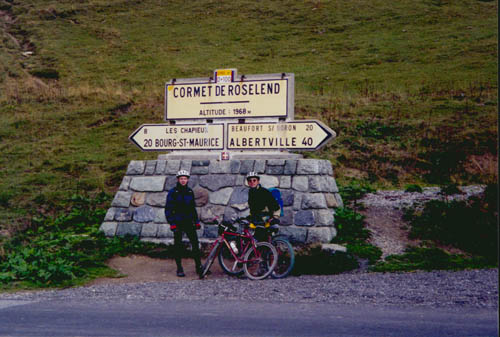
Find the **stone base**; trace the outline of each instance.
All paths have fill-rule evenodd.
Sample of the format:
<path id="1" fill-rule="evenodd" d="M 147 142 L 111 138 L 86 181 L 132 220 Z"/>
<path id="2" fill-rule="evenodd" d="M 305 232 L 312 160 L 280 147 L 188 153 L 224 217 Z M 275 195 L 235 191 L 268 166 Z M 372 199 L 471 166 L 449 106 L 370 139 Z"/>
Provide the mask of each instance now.
<path id="1" fill-rule="evenodd" d="M 108 236 L 134 235 L 147 240 L 168 240 L 174 238 L 164 212 L 168 191 L 177 184 L 176 173 L 181 169 L 189 171 L 191 175 L 189 185 L 194 191 L 196 205 L 202 228 L 198 233 L 200 239 L 212 239 L 217 237 L 217 226 L 209 223 L 216 215 L 219 219 L 230 220 L 248 215 L 248 188 L 245 184 L 245 175 L 252 170 L 260 175 L 262 186 L 266 188 L 277 188 L 281 193 L 284 205 L 280 233 L 289 237 L 290 241 L 298 243 L 328 243 L 336 234 L 334 223 L 335 208 L 342 207 L 342 201 L 334 178 L 331 164 L 328 160 L 308 159 L 234 159 L 225 161 L 197 159 L 178 159 L 138 161 L 131 161 L 126 173 L 101 226 L 101 230 Z"/>

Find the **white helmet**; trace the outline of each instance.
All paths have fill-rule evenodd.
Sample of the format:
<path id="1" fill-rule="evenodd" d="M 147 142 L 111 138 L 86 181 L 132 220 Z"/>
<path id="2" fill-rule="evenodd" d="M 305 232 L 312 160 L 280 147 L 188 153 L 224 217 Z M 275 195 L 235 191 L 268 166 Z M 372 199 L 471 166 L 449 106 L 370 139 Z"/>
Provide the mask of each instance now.
<path id="1" fill-rule="evenodd" d="M 185 176 L 189 178 L 190 176 L 189 172 L 186 170 L 179 170 L 176 175 L 177 179 L 178 178 L 182 176 Z"/>
<path id="2" fill-rule="evenodd" d="M 250 178 L 256 178 L 260 180 L 260 177 L 258 176 L 256 172 L 252 171 L 250 173 L 249 171 L 247 175 L 246 176 L 246 180 L 248 180 Z"/>

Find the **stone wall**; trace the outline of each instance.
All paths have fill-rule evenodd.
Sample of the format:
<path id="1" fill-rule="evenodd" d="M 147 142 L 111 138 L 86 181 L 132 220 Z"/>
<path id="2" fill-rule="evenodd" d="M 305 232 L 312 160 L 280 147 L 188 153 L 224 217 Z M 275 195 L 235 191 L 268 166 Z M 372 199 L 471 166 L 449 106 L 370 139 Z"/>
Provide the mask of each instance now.
<path id="1" fill-rule="evenodd" d="M 189 183 L 195 194 L 197 210 L 203 229 L 197 233 L 202 238 L 213 238 L 217 236 L 217 226 L 205 223 L 217 216 L 227 219 L 249 215 L 247 199 L 249 190 L 245 185 L 245 175 L 252 170 L 260 174 L 262 187 L 280 189 L 284 203 L 284 215 L 281 219 L 280 233 L 287 235 L 293 242 L 328 242 L 337 234 L 334 225 L 334 209 L 343 205 L 334 177 L 331 164 L 328 160 L 306 159 L 255 159 L 225 161 L 211 160 L 165 160 L 131 161 L 127 171 L 101 226 L 101 230 L 108 236 L 122 236 L 129 234 L 148 240 L 160 241 L 174 237 L 165 218 L 164 209 L 168 190 L 175 186 L 177 181 L 175 174 L 180 168 L 191 172 Z"/>

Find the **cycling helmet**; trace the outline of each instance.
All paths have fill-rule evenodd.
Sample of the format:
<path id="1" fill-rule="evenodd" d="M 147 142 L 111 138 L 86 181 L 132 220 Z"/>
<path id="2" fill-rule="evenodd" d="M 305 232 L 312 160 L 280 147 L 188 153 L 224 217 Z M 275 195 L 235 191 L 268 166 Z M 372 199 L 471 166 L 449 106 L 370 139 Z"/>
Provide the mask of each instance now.
<path id="1" fill-rule="evenodd" d="M 179 170 L 176 175 L 177 179 L 178 178 L 182 176 L 185 176 L 189 178 L 190 176 L 189 172 L 186 170 Z"/>
<path id="2" fill-rule="evenodd" d="M 250 173 L 249 171 L 247 175 L 246 176 L 247 181 L 250 178 L 256 178 L 260 180 L 260 178 L 257 174 L 256 172 L 252 171 Z"/>

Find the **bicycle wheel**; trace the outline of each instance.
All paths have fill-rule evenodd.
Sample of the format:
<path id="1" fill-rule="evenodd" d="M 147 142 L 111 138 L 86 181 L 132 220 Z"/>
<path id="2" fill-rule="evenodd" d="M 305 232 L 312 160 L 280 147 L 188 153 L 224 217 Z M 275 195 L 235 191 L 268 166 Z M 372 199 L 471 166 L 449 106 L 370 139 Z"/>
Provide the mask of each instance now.
<path id="1" fill-rule="evenodd" d="M 200 277 L 201 278 L 203 278 L 208 272 L 215 259 L 220 243 L 218 240 L 215 245 L 210 252 L 204 264 L 202 264 L 202 271 Z"/>
<path id="2" fill-rule="evenodd" d="M 243 264 L 238 262 L 231 253 L 231 249 L 224 243 L 219 251 L 218 260 L 221 267 L 227 274 L 235 276 L 243 273 Z M 238 253 L 242 255 L 241 252 Z M 235 242 L 237 241 L 232 241 Z"/>
<path id="3" fill-rule="evenodd" d="M 267 277 L 271 274 L 277 263 L 277 252 L 274 246 L 266 242 L 257 242 L 255 249 L 251 248 L 246 252 L 244 258 L 247 262 L 243 264 L 244 271 L 247 277 L 253 280 L 259 280 L 263 279 Z"/>
<path id="4" fill-rule="evenodd" d="M 293 247 L 288 240 L 284 238 L 279 237 L 273 239 L 272 243 L 276 248 L 278 255 L 278 262 L 271 275 L 274 278 L 283 278 L 290 274 L 294 266 L 295 260 L 294 250 Z"/>

